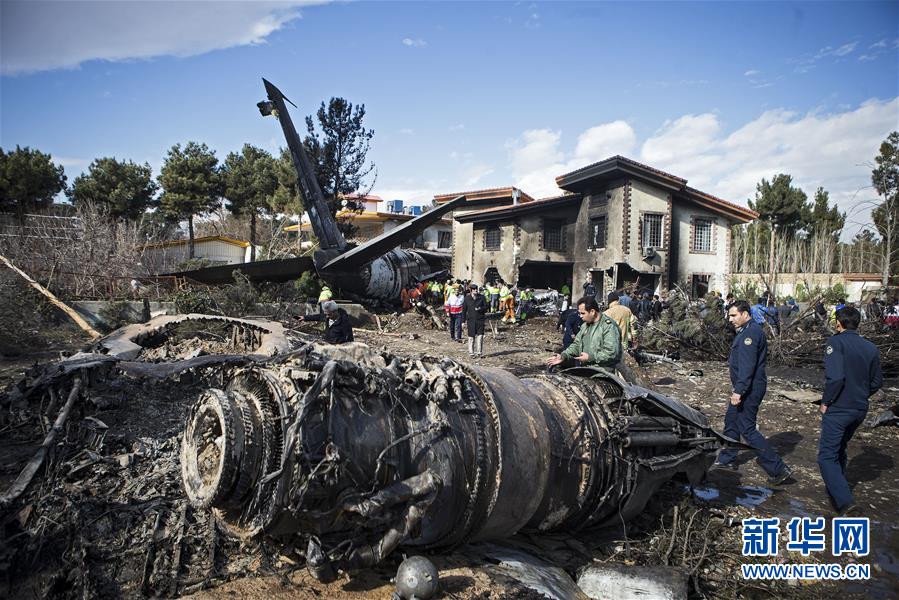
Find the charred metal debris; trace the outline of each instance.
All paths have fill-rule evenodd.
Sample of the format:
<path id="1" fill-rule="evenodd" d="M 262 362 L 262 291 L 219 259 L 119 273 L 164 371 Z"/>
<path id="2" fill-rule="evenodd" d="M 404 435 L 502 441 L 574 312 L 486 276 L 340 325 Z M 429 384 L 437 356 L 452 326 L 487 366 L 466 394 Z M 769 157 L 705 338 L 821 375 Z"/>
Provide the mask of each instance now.
<path id="1" fill-rule="evenodd" d="M 195 315 L 123 329 L 99 341 L 95 352 L 83 354 L 44 369 L 7 397 L 10 408 L 36 398 L 85 402 L 103 383 L 123 378 L 153 386 L 182 386 L 194 396 L 180 438 L 180 483 L 189 503 L 178 500 L 176 523 L 184 536 L 188 525 L 209 515 L 231 539 L 275 539 L 299 548 L 310 574 L 322 580 L 377 564 L 399 546 L 409 549 L 450 549 L 470 541 L 505 539 L 519 531 L 574 531 L 609 523 L 620 523 L 640 513 L 658 487 L 679 473 L 695 484 L 703 476 L 718 449 L 730 442 L 711 429 L 705 415 L 661 394 L 630 385 L 600 369 L 584 368 L 520 379 L 503 370 L 425 356 L 405 357 L 376 352 L 360 343 L 332 347 L 289 337 L 272 323 Z M 134 347 L 160 346 L 176 325 L 209 320 L 231 324 L 236 340 L 254 348 L 256 353 L 193 356 L 171 362 L 143 362 Z M 85 437 L 89 461 L 128 463 L 125 457 L 100 457 L 106 426 L 96 418 Z M 29 481 L 3 495 L 3 512 L 15 511 Z M 138 579 L 147 590 L 156 560 L 147 556 L 147 571 Z M 174 581 L 187 559 L 178 552 Z M 68 431 L 62 419 L 52 430 Z"/>

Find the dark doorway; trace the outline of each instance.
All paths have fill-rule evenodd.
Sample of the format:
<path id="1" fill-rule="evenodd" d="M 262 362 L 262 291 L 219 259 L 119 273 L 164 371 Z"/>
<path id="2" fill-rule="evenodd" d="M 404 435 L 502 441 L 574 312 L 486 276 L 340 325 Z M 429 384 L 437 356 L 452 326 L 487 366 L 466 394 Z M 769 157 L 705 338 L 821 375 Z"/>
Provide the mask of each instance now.
<path id="1" fill-rule="evenodd" d="M 496 267 L 490 267 L 485 271 L 484 275 L 483 284 L 491 283 L 495 283 L 500 280 L 500 276 L 498 271 Z"/>
<path id="2" fill-rule="evenodd" d="M 650 295 L 655 294 L 655 290 L 659 282 L 660 274 L 644 273 L 635 270 L 625 263 L 618 263 L 618 269 L 616 285 L 616 291 L 625 288 L 632 292 L 639 293 L 648 292 Z"/>
<path id="3" fill-rule="evenodd" d="M 564 285 L 572 286 L 572 272 L 573 264 L 564 262 L 548 262 L 526 261 L 519 269 L 518 287 L 529 287 L 537 289 L 544 289 L 551 288 L 558 291 Z"/>
<path id="4" fill-rule="evenodd" d="M 591 270 L 592 281 L 596 290 L 596 299 L 601 302 L 605 300 L 606 294 L 606 290 L 604 289 L 605 281 L 604 275 L 606 271 L 599 269 L 595 270 Z"/>
<path id="5" fill-rule="evenodd" d="M 709 274 L 693 274 L 691 280 L 691 291 L 692 297 L 697 299 L 705 297 L 709 292 L 710 276 Z"/>

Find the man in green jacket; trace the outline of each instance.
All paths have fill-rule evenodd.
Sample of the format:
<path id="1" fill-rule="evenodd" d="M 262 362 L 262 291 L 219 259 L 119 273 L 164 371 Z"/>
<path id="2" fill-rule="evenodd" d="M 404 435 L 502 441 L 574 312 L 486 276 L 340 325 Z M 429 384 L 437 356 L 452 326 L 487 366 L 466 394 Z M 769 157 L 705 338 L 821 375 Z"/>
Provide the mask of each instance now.
<path id="1" fill-rule="evenodd" d="M 578 311 L 583 323 L 571 345 L 560 354 L 555 355 L 546 361 L 547 365 L 552 366 L 564 363 L 569 364 L 576 360 L 582 365 L 597 366 L 614 370 L 623 356 L 619 329 L 615 321 L 600 311 L 595 297 L 586 296 L 578 300 Z"/>

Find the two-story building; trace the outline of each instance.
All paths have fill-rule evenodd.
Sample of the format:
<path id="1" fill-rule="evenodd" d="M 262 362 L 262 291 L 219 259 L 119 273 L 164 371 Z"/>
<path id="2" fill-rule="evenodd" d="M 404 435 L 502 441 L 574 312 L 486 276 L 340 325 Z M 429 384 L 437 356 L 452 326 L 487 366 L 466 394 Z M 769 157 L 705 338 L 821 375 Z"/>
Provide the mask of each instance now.
<path id="1" fill-rule="evenodd" d="M 731 225 L 753 221 L 758 215 L 753 211 L 688 186 L 686 180 L 618 155 L 557 177 L 555 181 L 564 194 L 536 200 L 514 187 L 464 193 L 469 201 L 453 214 L 453 276 L 481 282 L 497 277 L 524 286 L 559 289 L 566 282 L 576 295 L 591 274 L 600 294 L 627 286 L 658 293 L 680 283 L 696 297 L 712 289 L 725 292 L 729 285 Z M 460 194 L 436 195 L 435 200 L 440 204 Z"/>

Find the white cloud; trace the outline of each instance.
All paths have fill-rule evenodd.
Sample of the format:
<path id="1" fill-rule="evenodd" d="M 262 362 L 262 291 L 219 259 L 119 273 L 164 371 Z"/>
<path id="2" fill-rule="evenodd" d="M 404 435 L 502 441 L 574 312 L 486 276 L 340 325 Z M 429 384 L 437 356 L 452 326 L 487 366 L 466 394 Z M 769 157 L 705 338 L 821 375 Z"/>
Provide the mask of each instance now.
<path id="1" fill-rule="evenodd" d="M 744 72 L 744 76 L 748 77 L 752 77 L 760 74 L 761 72 L 755 69 L 751 69 Z"/>
<path id="2" fill-rule="evenodd" d="M 404 135 L 414 135 L 414 130 L 410 128 L 403 128 L 398 131 L 399 134 Z"/>
<path id="3" fill-rule="evenodd" d="M 636 136 L 634 131 L 628 123 L 622 120 L 612 122 L 590 128 L 579 136 L 575 151 L 575 159 L 587 164 L 601 160 L 617 154 L 627 155 L 631 154 L 636 144 Z"/>
<path id="4" fill-rule="evenodd" d="M 460 131 L 465 129 L 465 125 L 462 123 L 458 123 L 460 124 L 453 125 L 449 127 L 449 131 Z"/>
<path id="5" fill-rule="evenodd" d="M 831 113 L 813 112 L 803 115 L 781 109 L 769 110 L 725 136 L 717 115 L 687 115 L 667 124 L 643 144 L 640 160 L 689 180 L 690 185 L 738 203 L 753 197 L 758 180 L 783 172 L 791 174 L 795 182 L 810 195 L 819 185 L 828 190 L 843 210 L 849 210 L 853 203 L 874 197 L 873 191 L 861 189 L 870 185 L 870 167 L 866 163 L 872 160 L 880 144 L 896 126 L 899 98 L 886 101 L 871 100 L 852 110 Z M 854 234 L 855 230 L 849 228 L 847 233 Z"/>
<path id="6" fill-rule="evenodd" d="M 818 110 L 803 114 L 783 109 L 771 109 L 734 129 L 726 128 L 719 115 L 710 113 L 684 115 L 665 123 L 636 149 L 636 136 L 627 121 L 617 121 L 589 128 L 581 133 L 573 151 L 564 151 L 562 132 L 549 129 L 528 130 L 506 144 L 513 183 L 533 196 L 541 197 L 559 194 L 554 177 L 617 154 L 625 155 L 688 180 L 691 186 L 739 204 L 754 197 L 756 185 L 763 178 L 769 179 L 778 173 L 791 173 L 795 183 L 811 196 L 817 187 L 824 187 L 841 209 L 848 212 L 858 203 L 877 199 L 870 187 L 870 165 L 881 143 L 896 127 L 899 104 L 898 97 L 890 100 L 871 100 L 861 105 L 830 112 Z M 870 219 L 869 210 L 856 211 L 844 237 L 850 238 L 858 231 L 859 223 Z"/>
<path id="7" fill-rule="evenodd" d="M 50 0 L 43 1 L 4 0 L 0 5 L 0 63 L 4 76 L 60 68 L 74 68 L 89 60 L 117 61 L 165 56 L 187 57 L 230 47 L 265 43 L 267 37 L 293 20 L 300 18 L 299 6 L 321 3 L 317 0 L 290 1 L 224 2 L 187 1 L 183 2 L 122 2 Z"/>
<path id="8" fill-rule="evenodd" d="M 405 38 L 402 40 L 402 44 L 408 47 L 423 47 L 427 45 L 427 42 L 422 39 L 418 38 L 414 39 L 410 38 Z"/>
<path id="9" fill-rule="evenodd" d="M 475 163 L 463 170 L 463 180 L 465 188 L 470 188 L 475 185 L 484 178 L 493 173 L 494 169 L 488 165 L 481 163 Z"/>
<path id="10" fill-rule="evenodd" d="M 882 39 L 875 43 L 870 45 L 869 49 L 881 48 L 885 48 L 887 47 L 887 43 L 886 39 Z"/>
<path id="11" fill-rule="evenodd" d="M 564 173 L 618 154 L 629 154 L 636 146 L 636 137 L 630 125 L 624 121 L 619 120 L 587 129 L 579 135 L 575 149 L 572 153 L 567 154 L 561 150 L 562 133 L 546 129 L 524 131 L 519 138 L 506 142 L 506 146 L 516 186 L 535 197 L 551 196 L 561 193 L 555 184 L 555 177 Z"/>

